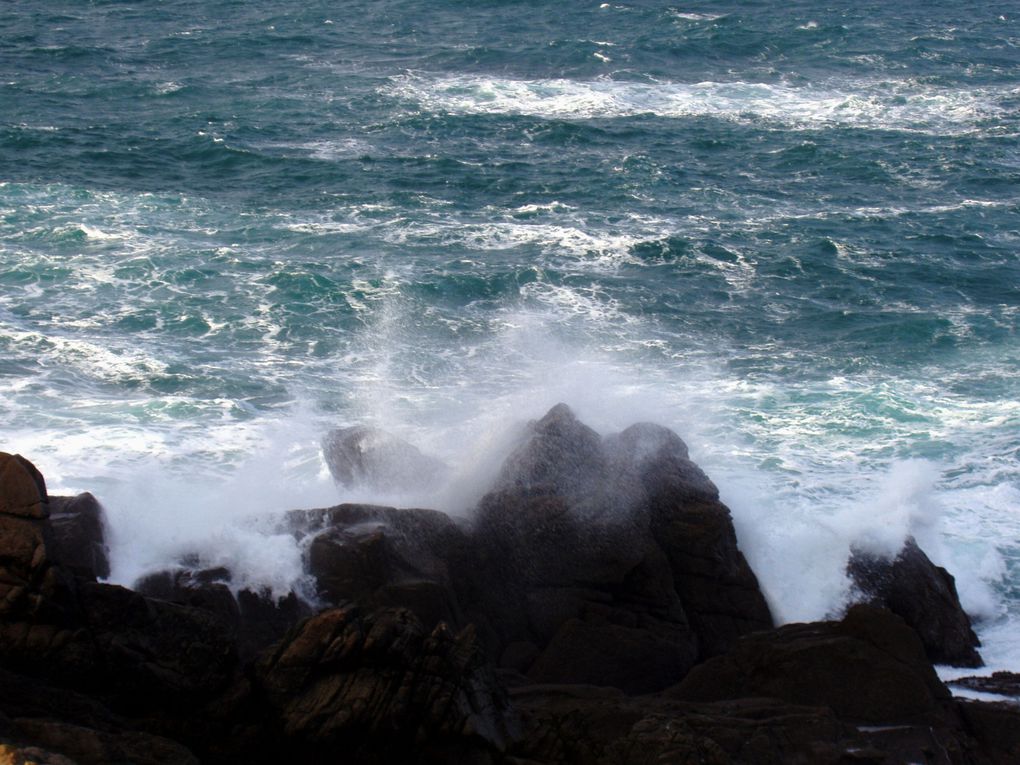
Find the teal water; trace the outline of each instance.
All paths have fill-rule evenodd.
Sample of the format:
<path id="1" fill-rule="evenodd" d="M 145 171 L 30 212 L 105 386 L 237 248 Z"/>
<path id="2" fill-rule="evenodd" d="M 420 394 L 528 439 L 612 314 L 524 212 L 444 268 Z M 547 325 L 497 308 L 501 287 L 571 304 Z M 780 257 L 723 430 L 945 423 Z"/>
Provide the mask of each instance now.
<path id="1" fill-rule="evenodd" d="M 845 8 L 813 2 L 568 3 L 352 2 L 70 2 L 11 0 L 0 17 L 0 447 L 35 459 L 57 489 L 93 490 L 108 504 L 115 539 L 115 578 L 123 582 L 192 548 L 246 571 L 253 582 L 283 587 L 300 577 L 300 551 L 258 529 L 252 514 L 342 499 L 324 471 L 316 443 L 330 425 L 371 420 L 448 459 L 460 479 L 440 496 L 409 498 L 459 512 L 480 490 L 508 429 L 562 399 L 603 432 L 650 418 L 677 428 L 733 506 L 741 539 L 779 615 L 786 620 L 824 617 L 849 597 L 841 568 L 850 544 L 916 535 L 957 575 L 966 604 L 979 617 L 992 662 L 1020 664 L 1020 414 L 1020 17 L 1013 3 L 857 3 Z"/>

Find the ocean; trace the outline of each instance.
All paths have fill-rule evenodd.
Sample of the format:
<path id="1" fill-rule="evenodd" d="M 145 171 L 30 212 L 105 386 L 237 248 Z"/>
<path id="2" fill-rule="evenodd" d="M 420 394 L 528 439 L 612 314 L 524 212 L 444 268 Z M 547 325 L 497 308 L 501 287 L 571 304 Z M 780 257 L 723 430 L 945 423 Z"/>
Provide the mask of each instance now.
<path id="1" fill-rule="evenodd" d="M 285 590 L 305 584 L 300 548 L 273 524 L 283 510 L 358 500 L 433 506 L 462 516 L 481 495 L 516 429 L 562 400 L 602 434 L 648 419 L 676 429 L 733 509 L 739 540 L 781 622 L 836 616 L 853 596 L 843 569 L 852 544 L 894 552 L 908 533 L 953 574 L 982 639 L 989 669 L 1020 669 L 1020 18 L 1016 3 L 903 2 L 542 2 L 195 0 L 8 0 L 0 17 L 0 448 L 34 460 L 55 493 L 91 490 L 109 512 L 114 581 L 127 584 L 188 554 L 237 571 L 237 585 Z M 334 486 L 318 447 L 329 428 L 356 422 L 384 427 L 450 464 L 450 485 L 411 496 L 364 496 Z"/>

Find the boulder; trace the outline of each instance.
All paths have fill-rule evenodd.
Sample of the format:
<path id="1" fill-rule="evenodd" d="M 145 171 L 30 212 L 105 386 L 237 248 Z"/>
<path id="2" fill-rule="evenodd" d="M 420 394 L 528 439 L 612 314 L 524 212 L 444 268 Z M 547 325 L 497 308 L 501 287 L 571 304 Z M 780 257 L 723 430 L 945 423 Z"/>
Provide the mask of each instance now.
<path id="1" fill-rule="evenodd" d="M 429 631 L 406 609 L 379 609 L 365 614 L 355 607 L 325 610 L 298 626 L 281 644 L 258 663 L 255 673 L 255 689 L 268 708 L 267 718 L 275 728 L 268 732 L 267 741 L 281 741 L 292 760 L 339 752 L 356 762 L 441 762 L 466 761 L 503 750 L 517 734 L 517 721 L 504 692 L 479 648 L 471 628 L 455 635 L 443 625 Z"/>
<path id="2" fill-rule="evenodd" d="M 853 606 L 842 621 L 787 625 L 771 631 L 755 633 L 740 638 L 729 653 L 711 659 L 697 666 L 668 695 L 688 701 L 717 701 L 759 696 L 779 699 L 788 703 L 831 708 L 838 717 L 864 724 L 931 724 L 939 719 L 941 705 L 951 697 L 948 690 L 939 680 L 927 658 L 918 635 L 897 616 L 884 609 L 866 605 Z"/>
<path id="3" fill-rule="evenodd" d="M 52 558 L 77 576 L 93 581 L 110 576 L 110 567 L 104 531 L 105 521 L 103 509 L 94 496 L 88 492 L 72 497 L 50 496 L 48 501 L 49 523 L 53 537 Z"/>
<path id="4" fill-rule="evenodd" d="M 468 550 L 468 535 L 448 516 L 435 510 L 389 508 L 369 505 L 346 504 L 324 510 L 294 511 L 287 515 L 286 525 L 294 533 L 313 537 L 308 545 L 308 568 L 317 585 L 318 596 L 323 602 L 334 605 L 353 601 L 366 607 L 397 606 L 409 608 L 430 629 L 442 621 L 454 626 L 465 624 L 456 592 L 454 570 Z"/>
<path id="5" fill-rule="evenodd" d="M 908 538 L 898 555 L 892 561 L 860 550 L 854 550 L 847 567 L 848 574 L 858 590 L 862 601 L 885 607 L 898 615 L 919 634 L 928 656 L 933 663 L 965 667 L 980 667 L 983 663 L 977 649 L 980 643 L 960 603 L 953 577 L 943 568 L 934 565 L 913 538 Z"/>
<path id="6" fill-rule="evenodd" d="M 63 608 L 70 583 L 66 573 L 53 564 L 52 555 L 55 545 L 48 519 L 49 514 L 45 481 L 37 469 L 23 457 L 0 452 L 0 620 L 9 621 L 21 618 L 32 620 L 52 618 Z"/>
<path id="7" fill-rule="evenodd" d="M 433 487 L 442 482 L 448 472 L 448 467 L 440 460 L 422 453 L 417 447 L 380 429 L 361 425 L 331 430 L 322 443 L 324 458 L 336 482 L 350 489 L 360 488 L 387 493 L 392 492 L 419 491 Z"/>

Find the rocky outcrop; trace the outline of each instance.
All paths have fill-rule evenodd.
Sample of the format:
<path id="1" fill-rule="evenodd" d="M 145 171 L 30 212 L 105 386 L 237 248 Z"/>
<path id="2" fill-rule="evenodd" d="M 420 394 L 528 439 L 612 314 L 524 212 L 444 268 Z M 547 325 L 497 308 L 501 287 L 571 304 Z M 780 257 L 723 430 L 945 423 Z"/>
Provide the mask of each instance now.
<path id="1" fill-rule="evenodd" d="M 882 606 L 897 614 L 918 633 L 930 660 L 935 663 L 966 667 L 980 667 L 983 663 L 977 649 L 980 643 L 959 600 L 954 579 L 946 569 L 934 565 L 912 538 L 908 538 L 898 555 L 891 560 L 859 550 L 854 551 L 848 565 L 848 573 L 858 590 L 863 601 Z"/>
<path id="2" fill-rule="evenodd" d="M 561 404 L 530 426 L 470 518 L 456 521 L 437 511 L 351 504 L 284 514 L 280 526 L 303 544 L 316 593 L 313 602 L 236 589 L 229 569 L 204 569 L 196 556 L 145 578 L 132 590 L 102 582 L 106 564 L 101 508 L 92 496 L 49 497 L 42 475 L 24 458 L 0 453 L 0 761 L 90 765 L 319 763 L 462 762 L 482 765 L 700 763 L 934 763 L 940 765 L 995 765 L 1018 761 L 1020 713 L 1015 706 L 953 699 L 931 668 L 932 646 L 954 622 L 899 608 L 900 596 L 940 604 L 945 580 L 918 549 L 882 565 L 857 557 L 858 584 L 874 603 L 853 607 L 842 621 L 773 627 L 770 614 L 714 484 L 690 459 L 685 443 L 668 429 L 643 423 L 602 439 Z M 357 480 L 394 462 L 368 457 Z"/>

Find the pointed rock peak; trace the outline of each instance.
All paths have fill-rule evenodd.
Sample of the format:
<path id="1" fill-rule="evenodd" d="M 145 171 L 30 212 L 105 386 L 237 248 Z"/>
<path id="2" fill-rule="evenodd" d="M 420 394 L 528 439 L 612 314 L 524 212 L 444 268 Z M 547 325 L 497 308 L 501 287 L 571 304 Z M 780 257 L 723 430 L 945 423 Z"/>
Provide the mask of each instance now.
<path id="1" fill-rule="evenodd" d="M 605 474 L 606 462 L 600 436 L 593 430 L 579 421 L 568 406 L 561 403 L 553 407 L 543 418 L 530 424 L 529 433 L 525 440 L 505 461 L 497 485 L 501 487 L 534 488 L 543 487 L 563 495 L 571 494 L 581 485 Z"/>

